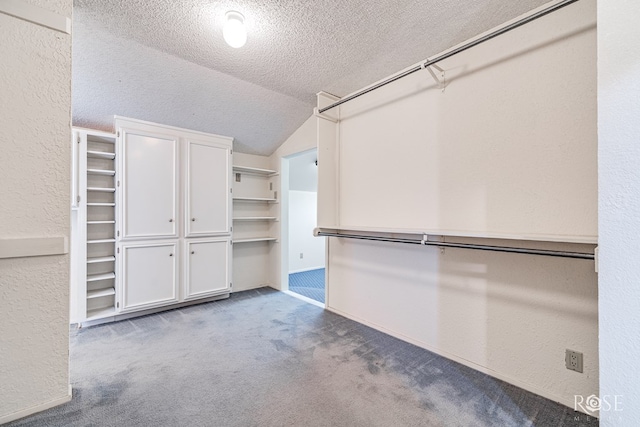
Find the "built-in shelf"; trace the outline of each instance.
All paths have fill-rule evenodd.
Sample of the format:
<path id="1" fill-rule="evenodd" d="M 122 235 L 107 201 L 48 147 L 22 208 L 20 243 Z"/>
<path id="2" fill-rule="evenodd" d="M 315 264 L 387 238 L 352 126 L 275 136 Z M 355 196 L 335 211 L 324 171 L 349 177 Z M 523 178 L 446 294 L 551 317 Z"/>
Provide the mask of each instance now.
<path id="1" fill-rule="evenodd" d="M 114 262 L 115 260 L 115 256 L 108 256 L 104 257 L 97 257 L 87 258 L 87 264 L 99 263 Z"/>
<path id="2" fill-rule="evenodd" d="M 115 188 L 111 188 L 93 187 L 87 187 L 87 191 L 100 192 L 115 192 L 116 189 Z"/>
<path id="3" fill-rule="evenodd" d="M 233 171 L 237 173 L 245 173 L 250 174 L 270 176 L 274 176 L 278 174 L 278 171 L 273 170 L 258 168 L 243 166 L 233 166 Z"/>
<path id="4" fill-rule="evenodd" d="M 91 130 L 92 134 L 87 136 L 87 141 L 90 142 L 106 143 L 111 144 L 115 144 L 116 140 L 116 135 L 103 136 L 95 134 L 95 131 Z"/>
<path id="5" fill-rule="evenodd" d="M 107 220 L 105 221 L 87 221 L 87 224 L 90 225 L 107 224 L 115 224 L 115 220 Z"/>
<path id="6" fill-rule="evenodd" d="M 87 313 L 87 321 L 104 318 L 104 317 L 115 316 L 116 312 L 114 307 L 105 307 L 107 308 L 102 308 L 93 310 L 89 310 Z"/>
<path id="7" fill-rule="evenodd" d="M 258 202 L 271 202 L 269 203 L 277 202 L 277 199 L 273 198 L 252 197 L 234 197 L 233 200 L 236 201 Z"/>
<path id="8" fill-rule="evenodd" d="M 115 159 L 115 153 L 98 151 L 87 151 L 87 157 L 95 158 L 106 159 L 112 160 Z"/>
<path id="9" fill-rule="evenodd" d="M 87 299 L 97 298 L 102 297 L 108 296 L 115 295 L 115 290 L 112 286 L 111 288 L 102 289 L 89 291 L 87 293 Z"/>
<path id="10" fill-rule="evenodd" d="M 261 242 L 277 241 L 278 239 L 274 237 L 255 237 L 257 238 L 252 238 L 234 239 L 233 242 L 234 244 L 239 243 Z"/>
<path id="11" fill-rule="evenodd" d="M 115 203 L 87 203 L 87 206 L 100 207 L 114 207 L 115 205 Z"/>
<path id="12" fill-rule="evenodd" d="M 87 244 L 91 244 L 108 243 L 115 243 L 115 238 L 111 238 L 113 239 L 107 239 L 91 240 L 87 240 Z"/>
<path id="13" fill-rule="evenodd" d="M 87 173 L 89 174 L 100 175 L 113 176 L 115 175 L 115 171 L 111 170 L 93 169 L 87 169 Z"/>
<path id="14" fill-rule="evenodd" d="M 233 220 L 236 221 L 274 221 L 278 218 L 274 217 L 234 217 Z"/>
<path id="15" fill-rule="evenodd" d="M 104 280 L 112 279 L 116 277 L 114 272 L 110 272 L 110 273 L 88 275 L 86 281 L 89 282 Z"/>

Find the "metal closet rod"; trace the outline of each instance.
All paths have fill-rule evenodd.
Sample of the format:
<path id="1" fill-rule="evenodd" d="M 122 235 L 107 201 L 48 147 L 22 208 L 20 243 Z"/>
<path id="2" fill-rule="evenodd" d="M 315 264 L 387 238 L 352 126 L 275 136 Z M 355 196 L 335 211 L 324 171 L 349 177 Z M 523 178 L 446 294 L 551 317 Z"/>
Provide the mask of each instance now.
<path id="1" fill-rule="evenodd" d="M 416 66 L 397 75 L 391 77 L 368 88 L 364 89 L 325 107 L 318 110 L 319 113 L 322 113 L 377 89 L 402 78 L 433 65 L 441 61 L 464 51 L 512 30 L 558 10 L 580 0 L 565 0 L 548 7 L 499 29 L 446 53 L 440 55 L 432 59 L 428 59 L 425 63 Z"/>
<path id="2" fill-rule="evenodd" d="M 458 243 L 438 242 L 414 239 L 408 239 L 350 234 L 334 233 L 320 231 L 316 234 L 319 236 L 347 238 L 353 239 L 378 241 L 400 243 L 404 243 L 428 246 L 447 247 L 466 249 L 513 253 L 548 256 L 567 258 L 595 260 L 594 254 L 577 252 L 559 251 L 536 249 L 529 249 L 498 246 Z"/>

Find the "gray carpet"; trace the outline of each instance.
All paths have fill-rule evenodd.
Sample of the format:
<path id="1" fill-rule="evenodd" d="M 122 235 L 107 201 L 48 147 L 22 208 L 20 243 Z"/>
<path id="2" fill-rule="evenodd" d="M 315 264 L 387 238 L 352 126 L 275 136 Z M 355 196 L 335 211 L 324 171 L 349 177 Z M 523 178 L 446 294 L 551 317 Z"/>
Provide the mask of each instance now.
<path id="1" fill-rule="evenodd" d="M 234 294 L 230 299 L 115 323 L 78 330 L 71 336 L 71 371 L 74 398 L 69 403 L 15 422 L 12 426 L 395 426 L 597 426 L 597 420 L 575 413 L 570 409 L 520 389 L 287 295 L 268 289 L 262 289 Z"/>

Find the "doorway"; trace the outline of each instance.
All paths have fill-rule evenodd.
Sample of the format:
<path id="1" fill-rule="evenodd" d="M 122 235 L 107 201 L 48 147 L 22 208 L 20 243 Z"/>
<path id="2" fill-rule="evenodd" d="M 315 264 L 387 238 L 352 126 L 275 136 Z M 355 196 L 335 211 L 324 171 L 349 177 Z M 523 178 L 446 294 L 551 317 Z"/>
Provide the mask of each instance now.
<path id="1" fill-rule="evenodd" d="M 317 192 L 318 182 L 317 149 L 313 149 L 286 157 L 282 159 L 282 241 L 282 289 L 291 295 L 317 305 L 324 307 L 325 301 L 325 237 L 314 237 L 313 231 L 317 224 Z"/>

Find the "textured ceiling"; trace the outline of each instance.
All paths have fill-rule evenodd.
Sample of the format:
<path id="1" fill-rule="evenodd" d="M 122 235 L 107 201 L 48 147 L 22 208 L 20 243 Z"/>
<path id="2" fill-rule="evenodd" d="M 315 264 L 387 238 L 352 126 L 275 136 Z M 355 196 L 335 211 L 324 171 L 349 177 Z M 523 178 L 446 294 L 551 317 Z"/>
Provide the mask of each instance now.
<path id="1" fill-rule="evenodd" d="M 74 79 L 73 84 L 74 124 L 106 127 L 105 115 L 121 114 L 235 137 L 237 151 L 270 155 L 312 112 L 316 92 L 323 90 L 341 97 L 543 4 L 546 0 L 373 0 L 265 0 L 260 2 L 245 0 L 74 0 Z M 223 16 L 227 10 L 238 10 L 246 16 L 248 42 L 242 49 L 232 49 L 222 39 Z"/>

